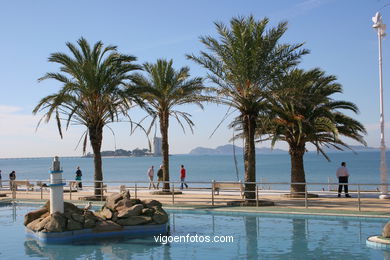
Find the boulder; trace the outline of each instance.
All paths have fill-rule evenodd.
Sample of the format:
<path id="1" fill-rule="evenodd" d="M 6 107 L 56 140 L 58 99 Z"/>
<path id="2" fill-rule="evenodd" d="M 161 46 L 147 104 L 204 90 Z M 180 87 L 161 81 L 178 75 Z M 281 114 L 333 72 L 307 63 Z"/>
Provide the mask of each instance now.
<path id="1" fill-rule="evenodd" d="M 47 215 L 46 217 L 41 220 L 43 221 L 39 221 L 41 222 L 36 226 L 36 231 L 40 231 L 44 229 L 46 225 L 51 219 L 50 215 Z"/>
<path id="2" fill-rule="evenodd" d="M 155 211 L 155 209 L 151 208 L 143 208 L 141 214 L 142 215 L 149 216 L 153 216 L 153 215 Z"/>
<path id="3" fill-rule="evenodd" d="M 67 218 L 60 213 L 56 212 L 49 216 L 50 219 L 44 228 L 48 231 L 46 232 L 61 232 L 65 231 L 66 226 L 67 222 Z"/>
<path id="4" fill-rule="evenodd" d="M 96 225 L 93 230 L 93 231 L 98 232 L 104 232 L 115 231 L 119 231 L 123 229 L 123 227 L 112 221 L 98 221 L 96 224 Z"/>
<path id="5" fill-rule="evenodd" d="M 108 208 L 107 209 L 106 207 L 102 209 L 99 214 L 102 218 L 107 219 L 111 219 L 113 215 L 112 211 Z"/>
<path id="6" fill-rule="evenodd" d="M 115 222 L 118 220 L 118 213 L 116 210 L 113 214 L 112 218 L 110 219 Z"/>
<path id="7" fill-rule="evenodd" d="M 390 238 L 390 220 L 384 227 L 382 232 L 382 236 L 385 238 Z"/>
<path id="8" fill-rule="evenodd" d="M 40 218 L 37 218 L 39 219 L 36 219 L 27 224 L 26 227 L 31 230 L 36 231 L 37 231 L 37 230 L 36 226 L 44 219 Z"/>
<path id="9" fill-rule="evenodd" d="M 31 222 L 27 225 L 27 228 L 36 232 L 43 230 L 45 226 L 50 220 L 50 216 L 45 216 L 47 217 L 42 217 Z"/>
<path id="10" fill-rule="evenodd" d="M 84 210 L 79 208 L 73 204 L 68 202 L 64 202 L 64 212 L 69 212 L 82 214 L 83 211 Z"/>
<path id="11" fill-rule="evenodd" d="M 40 218 L 46 213 L 48 213 L 48 212 L 47 208 L 40 208 L 40 209 L 27 213 L 24 217 L 24 225 L 26 226 L 33 221 Z"/>
<path id="12" fill-rule="evenodd" d="M 96 226 L 96 222 L 98 219 L 92 212 L 88 211 L 89 212 L 85 212 L 84 217 L 84 228 L 92 228 Z"/>
<path id="13" fill-rule="evenodd" d="M 44 213 L 41 217 L 42 218 L 47 218 L 45 217 L 50 216 L 50 212 L 48 212 Z"/>
<path id="14" fill-rule="evenodd" d="M 79 222 L 72 219 L 68 219 L 67 222 L 67 230 L 71 231 L 74 230 L 79 230 L 83 228 L 83 225 Z"/>
<path id="15" fill-rule="evenodd" d="M 115 210 L 115 206 L 119 201 L 123 199 L 123 193 L 118 193 L 114 194 L 110 196 L 106 199 L 106 202 L 104 206 L 107 208 L 112 209 L 110 210 Z"/>
<path id="16" fill-rule="evenodd" d="M 143 204 L 145 208 L 161 207 L 162 207 L 162 205 L 159 201 L 155 200 L 147 199 L 149 200 L 146 200 L 142 201 Z"/>
<path id="17" fill-rule="evenodd" d="M 129 208 L 123 207 L 121 207 L 117 208 L 118 213 L 117 217 L 120 218 L 126 218 L 130 216 L 137 216 L 141 214 L 143 207 L 143 205 L 141 204 L 137 204 Z"/>
<path id="18" fill-rule="evenodd" d="M 152 221 L 152 218 L 147 216 L 131 216 L 131 217 L 119 219 L 117 221 L 118 224 L 124 226 L 130 226 L 144 224 L 148 223 Z"/>
<path id="19" fill-rule="evenodd" d="M 74 213 L 71 214 L 71 219 L 80 223 L 84 223 L 84 216 L 80 214 Z"/>
<path id="20" fill-rule="evenodd" d="M 158 224 L 164 224 L 168 222 L 168 214 L 160 207 L 154 207 L 155 211 L 152 217 L 153 222 L 154 222 Z"/>
<path id="21" fill-rule="evenodd" d="M 114 209 L 116 209 L 122 207 L 131 207 L 137 204 L 141 204 L 142 202 L 138 199 L 127 199 L 125 198 L 123 199 L 119 201 L 118 201 L 114 207 Z"/>

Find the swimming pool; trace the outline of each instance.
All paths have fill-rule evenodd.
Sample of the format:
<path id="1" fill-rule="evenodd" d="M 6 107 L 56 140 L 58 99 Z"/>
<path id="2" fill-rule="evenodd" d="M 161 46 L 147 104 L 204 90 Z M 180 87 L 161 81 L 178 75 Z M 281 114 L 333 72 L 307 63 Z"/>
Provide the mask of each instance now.
<path id="1" fill-rule="evenodd" d="M 212 240 L 215 236 L 228 238 L 233 237 L 233 242 L 218 243 L 214 242 L 205 243 L 186 241 L 163 244 L 155 242 L 154 238 L 132 239 L 114 239 L 95 241 L 84 241 L 76 243 L 63 245 L 46 245 L 26 238 L 23 222 L 23 218 L 26 213 L 40 206 L 10 205 L 0 206 L 0 260 L 15 259 L 163 259 L 279 259 L 388 259 L 388 252 L 367 247 L 365 243 L 368 236 L 380 233 L 387 220 L 370 218 L 364 219 L 336 217 L 301 216 L 274 215 L 243 213 L 219 213 L 179 211 L 170 211 L 170 217 L 171 235 L 179 237 L 208 237 Z"/>

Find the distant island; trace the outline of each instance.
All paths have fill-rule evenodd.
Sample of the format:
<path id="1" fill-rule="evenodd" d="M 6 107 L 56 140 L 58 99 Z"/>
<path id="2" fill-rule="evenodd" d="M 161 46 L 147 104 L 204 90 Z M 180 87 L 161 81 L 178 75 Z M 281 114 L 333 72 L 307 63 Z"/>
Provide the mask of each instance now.
<path id="1" fill-rule="evenodd" d="M 232 155 L 233 153 L 233 145 L 229 144 L 221 146 L 219 146 L 215 149 L 211 148 L 199 147 L 193 149 L 188 153 L 191 155 Z M 280 149 L 274 149 L 262 147 L 263 148 L 256 148 L 256 154 L 278 154 L 287 153 L 287 151 Z M 237 154 L 243 154 L 243 148 L 238 146 L 234 146 L 235 152 Z"/>
<path id="2" fill-rule="evenodd" d="M 188 154 L 191 155 L 233 155 L 233 145 L 227 144 L 228 145 L 219 146 L 215 148 L 197 147 L 191 150 Z M 379 148 L 360 146 L 352 145 L 349 147 L 353 150 L 345 149 L 341 151 L 334 148 L 330 148 L 324 147 L 324 151 L 328 153 L 341 152 L 362 152 L 375 151 L 379 151 Z M 256 148 L 256 154 L 285 154 L 289 152 L 282 149 L 274 149 L 264 147 L 260 148 Z M 234 146 L 235 153 L 240 155 L 243 154 L 243 148 L 238 146 Z M 312 152 L 317 152 L 315 151 L 309 151 Z"/>
<path id="3" fill-rule="evenodd" d="M 150 150 L 145 148 L 143 149 L 135 148 L 137 149 L 131 150 L 117 149 L 114 151 L 110 150 L 104 151 L 101 152 L 101 156 L 104 157 L 136 157 L 149 156 L 153 156 L 153 155 L 150 151 Z M 86 153 L 88 154 L 82 157 L 90 158 L 93 158 L 94 154 L 92 153 Z"/>

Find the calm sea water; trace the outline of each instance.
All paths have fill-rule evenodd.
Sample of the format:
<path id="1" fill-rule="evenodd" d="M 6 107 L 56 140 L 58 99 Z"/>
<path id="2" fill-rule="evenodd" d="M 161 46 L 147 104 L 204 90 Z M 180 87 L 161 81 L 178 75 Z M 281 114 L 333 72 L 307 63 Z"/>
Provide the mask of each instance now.
<path id="1" fill-rule="evenodd" d="M 380 183 L 379 165 L 380 156 L 379 152 L 360 152 L 356 154 L 346 152 L 342 153 L 330 153 L 331 163 L 315 153 L 307 153 L 304 159 L 307 182 L 327 182 L 329 177 L 336 183 L 335 172 L 341 161 L 346 161 L 351 174 L 350 183 Z M 172 181 L 179 181 L 179 173 L 180 165 L 184 164 L 187 171 L 187 181 L 237 181 L 237 176 L 233 156 L 223 155 L 202 156 L 186 155 L 171 155 L 170 160 L 170 173 Z M 103 158 L 103 168 L 104 180 L 109 181 L 127 180 L 132 181 L 147 181 L 146 174 L 148 168 L 153 164 L 157 169 L 162 161 L 162 157 L 131 157 L 127 158 Z M 0 169 L 3 173 L 3 180 L 7 179 L 10 171 L 15 170 L 19 180 L 26 179 L 30 180 L 49 179 L 48 171 L 51 165 L 52 158 L 21 159 L 0 159 Z M 273 182 L 290 182 L 290 158 L 288 154 L 275 154 L 273 155 L 257 155 L 257 165 L 256 172 L 258 181 Z M 83 180 L 93 180 L 93 158 L 60 158 L 64 172 L 64 179 L 74 179 L 76 167 L 80 166 L 83 172 Z M 239 156 L 238 161 L 238 180 L 244 180 L 244 170 L 243 161 Z M 388 152 L 386 157 L 390 159 L 390 155 Z"/>
<path id="2" fill-rule="evenodd" d="M 318 259 L 389 259 L 390 252 L 371 248 L 366 246 L 366 238 L 380 233 L 387 219 L 368 219 L 362 220 L 351 218 L 294 216 L 241 213 L 235 214 L 223 213 L 169 212 L 171 231 L 172 236 L 231 236 L 234 242 L 229 243 L 200 243 L 193 242 L 160 244 L 155 242 L 153 238 L 121 239 L 86 241 L 70 244 L 47 245 L 26 238 L 23 224 L 23 215 L 38 207 L 14 206 L 0 207 L 0 223 L 2 231 L 7 236 L 0 236 L 0 259 L 4 260 L 19 259 L 117 259 Z"/>

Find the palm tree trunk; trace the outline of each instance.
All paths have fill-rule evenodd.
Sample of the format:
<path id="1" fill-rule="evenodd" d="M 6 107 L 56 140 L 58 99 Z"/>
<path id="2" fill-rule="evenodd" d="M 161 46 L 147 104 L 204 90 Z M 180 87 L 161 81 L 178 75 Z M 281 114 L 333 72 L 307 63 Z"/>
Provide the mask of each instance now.
<path id="1" fill-rule="evenodd" d="M 304 169 L 303 158 L 305 151 L 305 146 L 303 145 L 304 146 L 294 147 L 290 147 L 289 151 L 290 155 L 291 163 L 291 182 L 294 183 L 305 183 L 305 174 Z M 303 196 L 305 191 L 305 185 L 301 184 L 291 184 L 291 193 L 292 195 Z"/>
<path id="2" fill-rule="evenodd" d="M 164 182 L 163 187 L 163 191 L 168 192 L 170 191 L 169 176 L 169 147 L 168 138 L 169 118 L 169 114 L 167 111 L 163 111 L 160 115 L 160 131 L 162 138 L 162 143 L 163 163 L 163 180 Z"/>
<path id="3" fill-rule="evenodd" d="M 243 115 L 244 123 L 243 127 L 244 129 L 244 138 L 245 142 L 244 155 L 245 177 L 245 182 L 256 182 L 256 167 L 255 146 L 255 142 L 254 140 L 256 123 L 254 117 L 247 115 Z M 244 193 L 246 201 L 255 199 L 256 193 L 255 195 L 256 185 L 254 184 L 245 184 L 245 193 Z"/>
<path id="4" fill-rule="evenodd" d="M 94 182 L 95 180 L 94 189 L 94 193 L 96 197 L 101 197 L 102 193 L 102 188 L 101 190 L 103 178 L 102 167 L 101 148 L 103 131 L 102 127 L 90 127 L 89 130 L 90 140 L 94 155 Z"/>

